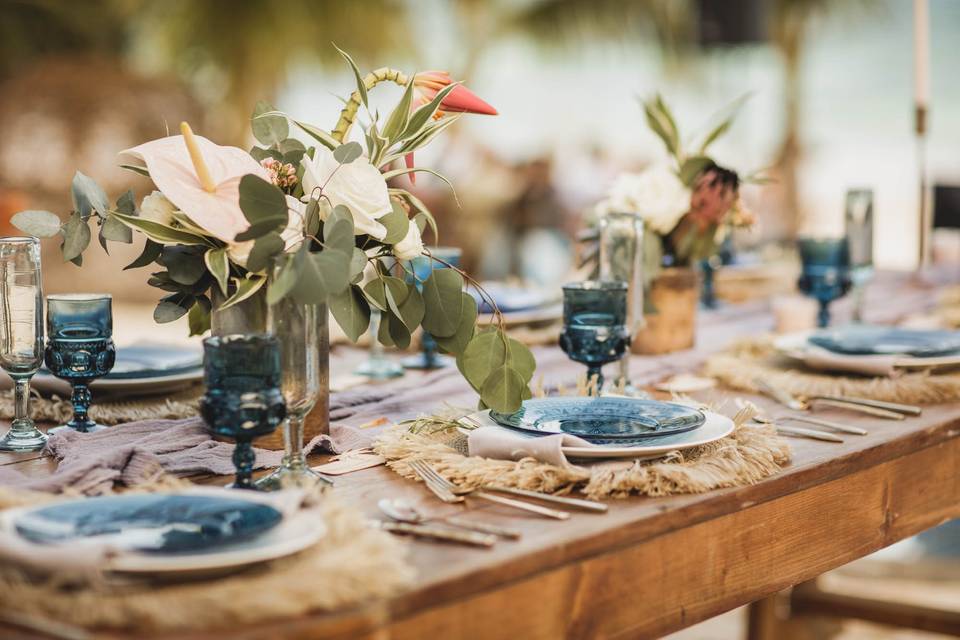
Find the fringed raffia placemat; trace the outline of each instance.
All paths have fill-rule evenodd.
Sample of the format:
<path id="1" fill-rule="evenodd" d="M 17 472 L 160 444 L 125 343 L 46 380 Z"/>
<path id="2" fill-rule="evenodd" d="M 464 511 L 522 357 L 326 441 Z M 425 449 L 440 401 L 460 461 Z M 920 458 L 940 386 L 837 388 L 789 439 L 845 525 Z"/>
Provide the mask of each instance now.
<path id="1" fill-rule="evenodd" d="M 754 393 L 760 393 L 755 381 L 760 379 L 795 396 L 842 395 L 909 404 L 933 404 L 960 400 L 960 373 L 955 371 L 943 373 L 927 372 L 907 372 L 895 377 L 870 377 L 832 374 L 806 369 L 796 361 L 778 354 L 768 338 L 741 340 L 728 350 L 710 357 L 705 363 L 704 373 L 729 388 Z"/>
<path id="2" fill-rule="evenodd" d="M 225 577 L 178 583 L 141 583 L 126 581 L 118 585 L 93 577 L 61 577 L 40 582 L 8 564 L 0 564 L 0 592 L 7 603 L 16 603 L 16 611 L 34 618 L 57 620 L 80 627 L 150 631 L 203 630 L 295 618 L 317 611 L 328 611 L 360 606 L 392 595 L 411 583 L 414 575 L 401 542 L 389 534 L 369 527 L 363 514 L 339 500 L 335 492 L 320 498 L 322 515 L 329 532 L 314 546 L 290 557 L 264 563 Z M 0 508 L 52 499 L 50 495 L 0 489 Z"/>
<path id="3" fill-rule="evenodd" d="M 198 400 L 203 391 L 202 386 L 198 385 L 170 394 L 139 398 L 105 398 L 101 400 L 96 398 L 90 409 L 90 417 L 100 424 L 112 425 L 135 421 L 151 419 L 179 419 L 198 415 Z M 73 410 L 69 398 L 61 398 L 55 395 L 47 398 L 35 394 L 30 401 L 30 413 L 33 420 L 62 424 L 71 418 Z M 14 415 L 14 399 L 12 390 L 0 391 L 0 418 L 10 420 Z"/>
<path id="4" fill-rule="evenodd" d="M 456 428 L 460 425 L 451 417 L 424 417 L 409 425 L 399 425 L 387 431 L 374 445 L 374 450 L 388 461 L 388 466 L 404 477 L 418 479 L 407 462 L 416 459 L 426 461 L 440 473 L 461 487 L 476 488 L 490 484 L 558 494 L 580 492 L 594 499 L 628 496 L 632 494 L 656 496 L 684 493 L 699 493 L 721 488 L 749 485 L 778 472 L 790 457 L 789 445 L 777 435 L 773 426 L 747 424 L 754 411 L 738 413 L 735 430 L 731 435 L 716 442 L 683 451 L 677 451 L 655 461 L 608 461 L 586 465 L 555 466 L 530 458 L 518 462 L 466 456 L 466 437 Z"/>

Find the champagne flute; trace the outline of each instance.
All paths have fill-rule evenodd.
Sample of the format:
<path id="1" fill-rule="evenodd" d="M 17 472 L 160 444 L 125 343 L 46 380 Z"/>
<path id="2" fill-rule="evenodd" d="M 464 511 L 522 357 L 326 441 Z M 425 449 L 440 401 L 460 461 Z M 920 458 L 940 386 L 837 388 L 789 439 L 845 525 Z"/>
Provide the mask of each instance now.
<path id="1" fill-rule="evenodd" d="M 331 481 L 308 466 L 303 449 L 304 421 L 319 399 L 321 380 L 320 346 L 318 339 L 320 322 L 327 322 L 327 305 L 305 305 L 296 302 L 288 296 L 269 308 L 268 317 L 269 331 L 278 339 L 282 369 L 281 376 L 281 389 L 286 405 L 286 418 L 283 424 L 285 452 L 280 466 L 271 473 L 254 483 L 258 489 L 269 491 L 277 490 L 289 486 L 299 486 L 319 484 L 333 485 Z"/>
<path id="2" fill-rule="evenodd" d="M 29 381 L 43 363 L 43 298 L 39 239 L 30 237 L 0 237 L 0 367 L 10 375 L 15 385 L 15 413 L 11 428 L 0 440 L 0 451 L 37 451 L 45 446 L 47 436 L 40 432 L 29 415 Z"/>

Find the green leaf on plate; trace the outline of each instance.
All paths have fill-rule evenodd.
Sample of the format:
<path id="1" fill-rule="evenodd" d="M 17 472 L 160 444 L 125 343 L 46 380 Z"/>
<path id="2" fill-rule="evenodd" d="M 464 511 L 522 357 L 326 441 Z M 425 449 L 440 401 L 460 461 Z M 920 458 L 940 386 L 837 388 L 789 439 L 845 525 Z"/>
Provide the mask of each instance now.
<path id="1" fill-rule="evenodd" d="M 328 301 L 329 308 L 340 327 L 354 344 L 367 331 L 370 321 L 370 307 L 360 288 L 355 284 L 339 293 L 331 295 Z"/>
<path id="2" fill-rule="evenodd" d="M 14 214 L 10 221 L 13 226 L 27 234 L 33 236 L 40 238 L 46 238 L 53 237 L 59 234 L 61 230 L 62 223 L 59 217 L 55 214 L 51 212 L 43 210 L 27 210 Z"/>
<path id="3" fill-rule="evenodd" d="M 425 306 L 425 316 L 422 323 L 425 330 L 436 336 L 443 337 L 453 336 L 458 331 L 463 304 L 462 290 L 463 286 L 463 277 L 453 269 L 443 268 L 434 270 L 423 284 L 422 290 Z"/>

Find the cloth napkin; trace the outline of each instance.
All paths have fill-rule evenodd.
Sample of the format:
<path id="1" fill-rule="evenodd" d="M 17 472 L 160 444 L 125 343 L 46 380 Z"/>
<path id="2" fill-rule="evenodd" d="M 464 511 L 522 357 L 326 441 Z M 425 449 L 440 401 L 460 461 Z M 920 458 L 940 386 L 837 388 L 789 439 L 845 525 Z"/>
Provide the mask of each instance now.
<path id="1" fill-rule="evenodd" d="M 529 436 L 498 426 L 491 426 L 474 428 L 468 435 L 468 454 L 472 456 L 516 461 L 525 458 L 534 458 L 542 462 L 563 467 L 572 466 L 561 448 L 565 446 L 587 447 L 594 446 L 586 440 L 569 434 L 560 434 L 545 436 Z"/>
<path id="2" fill-rule="evenodd" d="M 0 467 L 0 484 L 41 491 L 58 492 L 67 489 L 88 495 L 102 494 L 117 484 L 131 486 L 156 479 L 165 472 L 180 476 L 207 473 L 231 476 L 235 471 L 232 459 L 234 444 L 214 441 L 201 418 L 188 418 L 181 420 L 147 420 L 118 425 L 93 433 L 81 433 L 71 430 L 60 431 L 50 437 L 44 452 L 58 459 L 58 468 L 54 473 L 44 478 L 27 477 L 18 472 Z M 283 452 L 256 449 L 256 469 L 277 466 L 281 460 Z"/>
<path id="3" fill-rule="evenodd" d="M 897 368 L 896 363 L 900 357 L 895 355 L 853 355 L 836 353 L 817 347 L 809 346 L 802 353 L 798 354 L 803 363 L 809 368 L 817 370 L 852 373 L 874 377 L 896 377 L 903 371 Z"/>

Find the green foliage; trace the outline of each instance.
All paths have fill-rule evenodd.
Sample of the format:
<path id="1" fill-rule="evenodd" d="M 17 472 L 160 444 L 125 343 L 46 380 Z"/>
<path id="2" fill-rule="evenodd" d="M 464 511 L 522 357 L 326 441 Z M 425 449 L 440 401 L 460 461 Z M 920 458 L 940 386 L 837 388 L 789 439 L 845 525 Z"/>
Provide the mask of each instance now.
<path id="1" fill-rule="evenodd" d="M 289 126 L 287 118 L 281 115 L 277 115 L 274 106 L 262 100 L 257 102 L 251 117 L 251 127 L 255 138 L 262 144 L 269 146 L 279 143 L 289 137 Z"/>
<path id="2" fill-rule="evenodd" d="M 64 241 L 62 248 L 63 257 L 64 261 L 75 261 L 81 258 L 83 252 L 89 244 L 91 238 L 91 234 L 88 223 L 82 217 L 79 211 L 75 211 L 70 217 L 63 228 Z"/>
<path id="3" fill-rule="evenodd" d="M 423 322 L 424 329 L 438 337 L 450 337 L 455 335 L 459 327 L 460 318 L 464 303 L 462 294 L 463 284 L 463 277 L 455 269 L 435 269 L 423 284 L 422 290 L 426 313 Z"/>
<path id="4" fill-rule="evenodd" d="M 72 181 L 71 192 L 75 211 L 85 220 L 95 212 L 101 216 L 106 216 L 109 207 L 108 198 L 102 188 L 92 179 L 79 171 L 77 171 Z"/>
<path id="5" fill-rule="evenodd" d="M 60 234 L 62 224 L 60 218 L 55 214 L 51 212 L 43 210 L 27 210 L 16 213 L 11 219 L 11 224 L 26 234 L 40 238 L 46 238 L 53 237 Z"/>
<path id="6" fill-rule="evenodd" d="M 228 293 L 229 278 L 230 274 L 229 261 L 226 248 L 219 248 L 215 249 L 210 249 L 204 253 L 203 260 L 205 267 L 215 279 L 221 292 L 225 297 Z"/>
<path id="7" fill-rule="evenodd" d="M 285 195 L 281 189 L 257 176 L 252 174 L 247 174 L 241 178 L 239 188 L 239 205 L 250 226 L 246 231 L 237 234 L 236 241 L 242 241 L 253 240 L 272 232 L 283 229 L 287 224 L 289 214 Z"/>
<path id="8" fill-rule="evenodd" d="M 370 307 L 360 287 L 356 285 L 351 285 L 343 291 L 330 297 L 328 301 L 329 308 L 334 317 L 351 341 L 356 342 L 367 331 L 370 321 Z"/>
<path id="9" fill-rule="evenodd" d="M 342 164 L 347 164 L 351 163 L 362 156 L 363 152 L 362 146 L 357 142 L 347 142 L 336 148 L 333 152 L 334 159 L 335 159 Z"/>
<path id="10" fill-rule="evenodd" d="M 147 238 L 143 250 L 138 258 L 124 268 L 125 270 L 143 267 L 155 262 L 160 256 L 162 251 L 163 245 Z"/>

